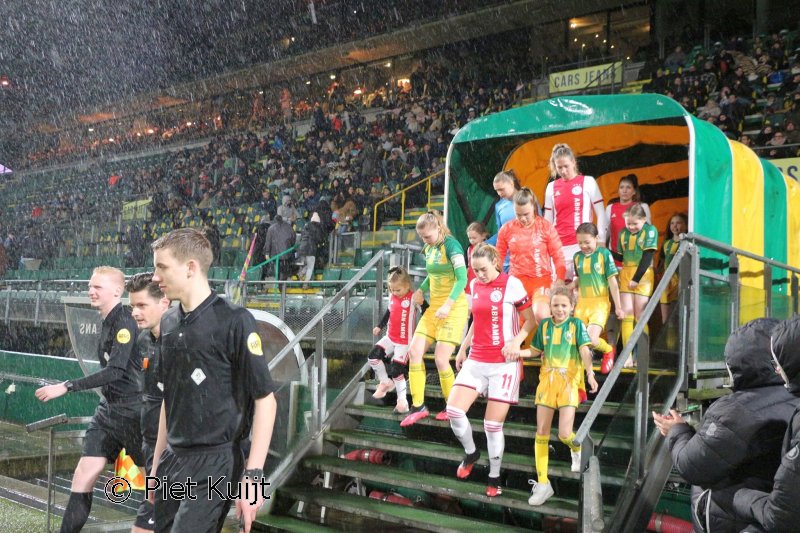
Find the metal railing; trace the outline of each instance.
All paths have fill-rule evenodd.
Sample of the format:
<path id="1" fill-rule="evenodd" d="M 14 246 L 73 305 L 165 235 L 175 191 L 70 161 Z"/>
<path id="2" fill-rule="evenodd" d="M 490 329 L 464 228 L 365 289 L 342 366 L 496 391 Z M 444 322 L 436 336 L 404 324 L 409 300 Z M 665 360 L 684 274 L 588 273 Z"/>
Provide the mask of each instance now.
<path id="1" fill-rule="evenodd" d="M 762 286 L 764 306 L 758 316 L 771 316 L 775 311 L 775 293 L 789 298 L 789 305 L 784 307 L 784 313 L 797 314 L 800 269 L 696 234 L 687 234 L 682 237 L 678 250 L 650 298 L 629 340 L 622 350 L 575 435 L 574 444 L 582 445 L 583 487 L 580 511 L 583 531 L 639 531 L 645 528 L 653 507 L 669 475 L 671 460 L 663 438 L 651 428 L 650 411 L 666 412 L 688 391 L 690 377 L 696 379 L 700 371 L 711 369 L 724 370 L 722 350 L 715 351 L 707 339 L 712 325 L 721 326 L 725 337 L 743 322 L 741 317 L 742 291 L 755 289 L 752 283 L 743 285 L 739 264 L 739 257 L 757 261 L 764 269 L 754 274 L 763 276 Z M 640 338 L 644 335 L 648 320 L 659 306 L 659 300 L 676 272 L 680 279 L 678 304 L 676 310 L 680 343 L 677 347 L 677 357 L 673 359 L 674 369 L 660 402 L 652 402 L 650 381 L 651 353 L 644 349 L 637 356 L 636 380 L 630 385 L 634 404 L 634 425 L 632 449 L 624 486 L 615 506 L 614 514 L 607 520 L 603 513 L 599 481 L 601 473 L 599 449 L 590 434 L 609 396 L 613 391 L 627 359 L 632 355 Z M 729 314 L 714 313 L 703 307 L 705 299 L 712 296 L 703 292 L 711 282 L 726 290 L 730 300 L 718 302 Z M 771 269 L 786 271 L 786 277 L 775 280 Z M 724 273 L 712 272 L 707 265 L 713 263 Z M 789 289 L 783 292 L 775 292 L 778 286 Z"/>
<path id="2" fill-rule="evenodd" d="M 249 267 L 246 272 L 249 273 L 254 271 L 259 268 L 265 266 L 271 262 L 274 262 L 275 266 L 275 280 L 279 279 L 279 259 L 284 256 L 293 252 L 298 248 L 299 244 L 295 244 L 289 248 L 277 254 L 254 266 Z"/>
<path id="3" fill-rule="evenodd" d="M 303 339 L 314 338 L 313 354 L 297 367 L 293 377 L 285 381 L 276 393 L 281 406 L 282 424 L 276 424 L 265 472 L 270 485 L 267 495 L 271 495 L 292 473 L 307 452 L 316 444 L 320 443 L 324 432 L 363 388 L 362 378 L 370 369 L 365 359 L 347 354 L 337 362 L 347 361 L 350 366 L 336 369 L 335 354 L 325 354 L 326 343 L 330 342 L 330 330 L 325 326 L 340 304 L 352 300 L 354 292 L 365 283 L 376 288 L 374 297 L 364 296 L 356 307 L 345 306 L 337 327 L 346 330 L 350 320 L 371 335 L 371 328 L 360 327 L 367 321 L 375 325 L 384 309 L 383 293 L 384 289 L 385 251 L 378 251 L 351 279 L 346 281 L 336 293 L 326 301 L 311 319 L 307 320 L 292 340 L 269 361 L 270 372 L 276 372 L 281 365 L 296 357 L 296 347 Z M 49 430 L 47 528 L 49 532 L 55 488 L 53 483 L 54 439 L 61 437 L 76 437 L 75 432 L 55 432 L 56 426 L 67 424 L 87 424 L 90 417 L 68 417 L 64 414 L 35 422 L 26 426 L 28 431 Z M 47 379 L 0 373 L 0 380 L 5 378 L 37 384 L 47 384 Z M 363 306 L 368 308 L 371 315 L 368 320 L 354 312 Z M 308 409 L 305 429 L 299 421 L 305 405 Z M 377 274 L 373 281 L 363 279 L 373 272 Z M 306 404 L 304 393 L 310 397 Z M 269 512 L 269 504 L 264 511 Z"/>
<path id="4" fill-rule="evenodd" d="M 65 412 L 58 415 L 30 423 L 26 425 L 26 430 L 29 434 L 35 431 L 48 430 L 48 451 L 47 474 L 47 495 L 46 518 L 46 532 L 51 533 L 51 522 L 53 503 L 55 495 L 55 487 L 53 483 L 55 451 L 54 450 L 54 440 L 57 436 L 55 430 L 56 426 L 75 424 L 87 424 L 91 421 L 91 417 L 68 417 Z M 27 378 L 39 382 L 48 382 L 43 378 Z M 68 436 L 72 436 L 71 431 Z"/>
<path id="5" fill-rule="evenodd" d="M 376 304 L 374 311 L 375 323 L 382 312 L 383 302 L 384 252 L 380 251 L 343 286 L 296 335 L 269 363 L 270 370 L 277 367 L 285 358 L 294 355 L 294 348 L 301 339 L 313 333 L 316 341 L 313 355 L 308 358 L 310 378 L 309 387 L 311 394 L 311 416 L 309 429 L 282 459 L 278 465 L 267 474 L 269 496 L 285 480 L 290 476 L 300 461 L 316 442 L 320 441 L 325 430 L 330 426 L 332 418 L 338 415 L 353 398 L 361 387 L 361 380 L 370 367 L 365 361 L 340 389 L 338 396 L 328 406 L 328 375 L 324 351 L 325 343 L 325 332 L 324 321 L 337 302 L 346 298 L 367 273 L 371 271 L 373 267 L 377 267 Z"/>
<path id="6" fill-rule="evenodd" d="M 373 232 L 377 231 L 378 225 L 378 210 L 379 206 L 401 195 L 401 208 L 400 221 L 401 225 L 405 225 L 405 214 L 406 192 L 421 185 L 426 184 L 426 188 L 427 200 L 425 204 L 428 209 L 430 208 L 431 198 L 432 180 L 444 174 L 444 170 L 440 170 L 410 185 L 405 187 L 393 194 L 375 203 L 373 210 Z"/>

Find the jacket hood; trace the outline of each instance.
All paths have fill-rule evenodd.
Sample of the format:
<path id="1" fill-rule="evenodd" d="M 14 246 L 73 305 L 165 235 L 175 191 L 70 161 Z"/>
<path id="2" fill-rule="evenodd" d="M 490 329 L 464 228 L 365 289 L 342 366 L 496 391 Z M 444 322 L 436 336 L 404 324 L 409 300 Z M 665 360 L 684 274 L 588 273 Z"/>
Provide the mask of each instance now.
<path id="1" fill-rule="evenodd" d="M 733 380 L 732 387 L 734 391 L 784 384 L 782 378 L 776 373 L 770 350 L 770 339 L 773 331 L 781 321 L 771 318 L 760 318 L 751 321 L 734 331 L 727 340 L 724 352 L 726 363 L 729 369 Z"/>
<path id="2" fill-rule="evenodd" d="M 792 394 L 800 396 L 800 316 L 796 316 L 783 322 L 773 330 L 771 341 L 772 345 L 772 351 L 781 367 L 788 380 L 787 388 Z"/>

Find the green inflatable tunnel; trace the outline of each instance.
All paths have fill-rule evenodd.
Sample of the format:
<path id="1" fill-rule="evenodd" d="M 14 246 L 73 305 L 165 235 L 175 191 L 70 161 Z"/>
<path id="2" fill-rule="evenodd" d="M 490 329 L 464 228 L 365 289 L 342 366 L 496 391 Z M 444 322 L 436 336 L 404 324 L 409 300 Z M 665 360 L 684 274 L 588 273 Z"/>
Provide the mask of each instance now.
<path id="1" fill-rule="evenodd" d="M 580 172 L 595 177 L 606 204 L 617 196 L 619 177 L 632 173 L 638 176 L 643 200 L 650 204 L 653 222 L 663 237 L 670 217 L 678 211 L 689 215 L 689 231 L 800 268 L 800 185 L 740 143 L 727 139 L 718 128 L 689 114 L 679 103 L 659 94 L 636 95 L 578 96 L 554 98 L 473 120 L 456 133 L 448 152 L 445 187 L 445 216 L 451 230 L 463 243 L 467 224 L 473 221 L 485 221 L 490 231 L 494 231 L 493 204 L 496 198 L 492 185 L 493 176 L 501 170 L 513 169 L 523 185 L 531 188 L 541 201 L 550 178 L 548 162 L 554 143 L 568 143 L 576 155 Z M 743 257 L 740 266 L 742 285 L 742 321 L 760 310 L 758 300 L 763 301 L 763 264 Z M 773 292 L 787 294 L 788 283 L 775 284 Z M 785 279 L 785 272 L 774 270 L 772 280 Z M 703 256 L 714 259 L 714 254 L 707 250 Z"/>

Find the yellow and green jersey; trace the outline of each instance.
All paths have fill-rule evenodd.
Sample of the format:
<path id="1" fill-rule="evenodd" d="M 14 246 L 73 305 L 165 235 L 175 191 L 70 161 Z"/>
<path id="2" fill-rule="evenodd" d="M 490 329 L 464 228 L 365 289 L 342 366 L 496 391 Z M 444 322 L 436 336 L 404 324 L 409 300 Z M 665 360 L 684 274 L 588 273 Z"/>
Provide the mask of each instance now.
<path id="1" fill-rule="evenodd" d="M 679 242 L 672 239 L 667 239 L 663 244 L 662 248 L 664 256 L 664 260 L 663 269 L 666 269 L 670 265 L 671 261 L 677 252 L 680 244 Z"/>
<path id="2" fill-rule="evenodd" d="M 646 223 L 638 233 L 632 234 L 626 227 L 621 231 L 618 243 L 618 252 L 623 255 L 623 266 L 628 267 L 638 267 L 642 255 L 645 250 L 657 250 L 658 232 L 653 225 Z"/>
<path id="3" fill-rule="evenodd" d="M 606 248 L 602 247 L 598 247 L 592 254 L 586 255 L 579 251 L 573 256 L 574 269 L 578 279 L 580 294 L 580 298 L 607 298 L 609 293 L 608 279 L 619 274 L 610 251 Z"/>
<path id="4" fill-rule="evenodd" d="M 420 287 L 424 290 L 430 289 L 431 307 L 435 303 L 442 302 L 449 298 L 456 301 L 459 297 L 463 297 L 467 279 L 465 258 L 463 249 L 458 241 L 448 234 L 440 245 L 425 245 L 422 252 L 425 256 L 427 276 Z"/>
<path id="5" fill-rule="evenodd" d="M 592 344 L 586 327 L 580 319 L 574 317 L 570 317 L 562 323 L 556 325 L 552 318 L 547 318 L 540 323 L 532 342 L 531 346 L 542 353 L 542 368 L 563 368 L 569 371 L 575 371 L 580 369 L 582 365 L 579 349 L 583 346 Z"/>

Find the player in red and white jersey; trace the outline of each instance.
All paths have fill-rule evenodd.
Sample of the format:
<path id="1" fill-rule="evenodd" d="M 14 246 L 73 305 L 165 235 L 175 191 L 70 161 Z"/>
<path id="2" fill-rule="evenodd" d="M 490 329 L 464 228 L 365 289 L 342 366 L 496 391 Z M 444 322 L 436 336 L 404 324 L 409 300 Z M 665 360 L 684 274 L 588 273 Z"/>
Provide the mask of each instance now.
<path id="1" fill-rule="evenodd" d="M 504 448 L 503 425 L 510 406 L 518 402 L 519 386 L 522 376 L 522 367 L 520 361 L 510 362 L 506 361 L 506 353 L 518 354 L 522 343 L 534 326 L 531 301 L 520 279 L 501 272 L 501 262 L 496 249 L 491 245 L 483 243 L 476 246 L 472 254 L 471 263 L 476 276 L 471 289 L 473 322 L 462 344 L 456 359 L 457 376 L 447 404 L 447 413 L 454 433 L 464 447 L 465 456 L 457 471 L 457 478 L 464 479 L 469 476 L 480 455 L 475 445 L 470 424 L 465 414 L 480 394 L 488 398 L 484 421 L 490 469 L 486 495 L 492 497 L 501 493 L 499 474 Z M 520 318 L 524 319 L 524 325 L 520 327 Z M 470 347 L 469 358 L 465 352 Z"/>
<path id="2" fill-rule="evenodd" d="M 414 331 L 418 314 L 417 308 L 412 299 L 413 295 L 411 279 L 407 272 L 402 267 L 395 267 L 389 270 L 388 283 L 390 294 L 388 307 L 380 322 L 373 330 L 373 335 L 378 336 L 383 328 L 388 325 L 386 334 L 375 345 L 368 355 L 369 363 L 379 382 L 373 397 L 377 399 L 383 398 L 390 390 L 397 388 L 397 403 L 394 412 L 405 413 L 409 410 L 407 399 L 407 385 L 403 370 L 408 363 L 408 347 Z M 384 361 L 388 357 L 391 361 L 388 373 Z M 423 311 L 427 307 L 427 303 L 423 303 Z"/>
<path id="3" fill-rule="evenodd" d="M 652 223 L 648 204 L 641 201 L 637 174 L 629 174 L 620 178 L 618 188 L 619 202 L 610 201 L 606 208 L 606 220 L 608 227 L 605 233 L 608 240 L 607 248 L 614 253 L 618 248 L 618 241 L 620 232 L 626 227 L 624 213 L 632 204 L 637 203 L 642 206 L 646 214 L 647 223 Z M 621 261 L 615 259 L 615 265 L 619 269 L 623 266 Z"/>
<path id="4" fill-rule="evenodd" d="M 572 259 L 579 250 L 576 238 L 577 227 L 584 222 L 593 222 L 592 212 L 594 212 L 599 233 L 599 242 L 606 242 L 605 231 L 607 227 L 606 216 L 602 195 L 593 177 L 580 174 L 572 148 L 565 144 L 555 144 L 549 161 L 552 181 L 547 185 L 543 216 L 555 226 L 561 240 L 567 271 L 567 280 L 574 278 L 574 268 Z"/>

